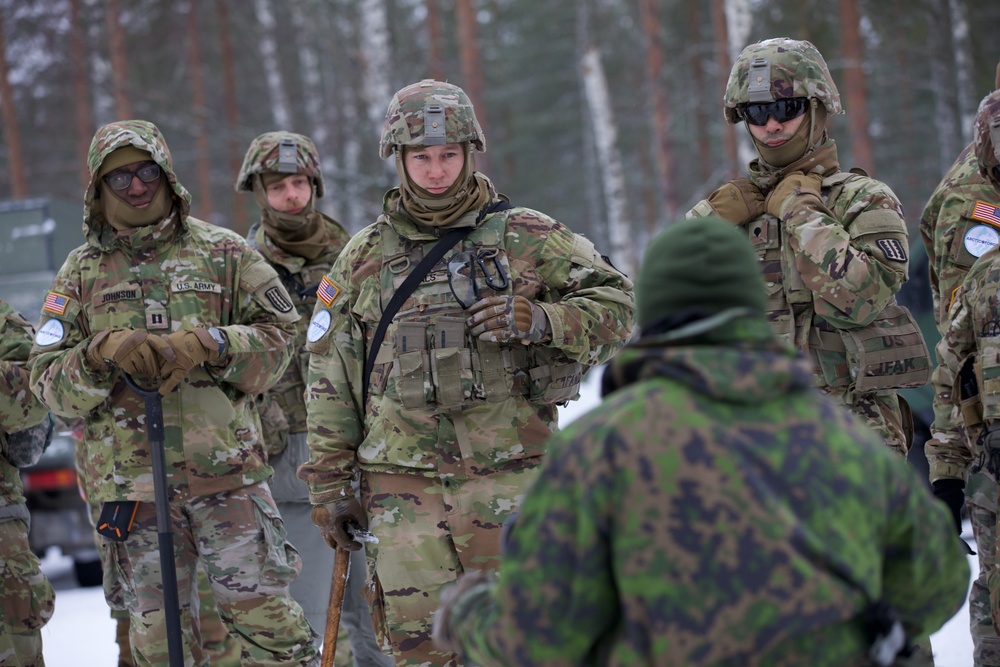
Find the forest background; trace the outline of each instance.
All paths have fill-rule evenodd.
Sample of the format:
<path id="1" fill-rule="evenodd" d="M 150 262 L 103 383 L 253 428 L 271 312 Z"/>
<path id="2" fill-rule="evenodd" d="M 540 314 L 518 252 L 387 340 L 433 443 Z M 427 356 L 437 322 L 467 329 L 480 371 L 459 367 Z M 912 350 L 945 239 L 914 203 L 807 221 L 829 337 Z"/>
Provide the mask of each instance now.
<path id="1" fill-rule="evenodd" d="M 113 120 L 142 117 L 159 125 L 169 144 L 179 179 L 192 193 L 194 215 L 244 234 L 257 212 L 249 195 L 234 193 L 235 177 L 251 138 L 281 128 L 311 135 L 321 151 L 327 195 L 318 205 L 355 232 L 378 216 L 384 191 L 397 183 L 393 160 L 379 160 L 376 150 L 388 100 L 403 85 L 428 77 L 451 81 L 468 91 L 486 133 L 488 150 L 476 163 L 514 203 L 542 210 L 589 237 L 630 274 L 649 238 L 725 180 L 740 174 L 753 155 L 743 126 L 726 126 L 721 103 L 731 63 L 746 43 L 781 36 L 811 40 L 825 56 L 848 113 L 829 122 L 844 167 L 859 166 L 890 185 L 902 201 L 913 240 L 922 207 L 945 171 L 971 137 L 972 120 L 981 99 L 993 89 L 1000 52 L 1000 3 L 996 0 L 123 0 L 0 0 L 0 198 L 57 197 L 80 201 L 87 181 L 86 152 L 96 127 Z"/>

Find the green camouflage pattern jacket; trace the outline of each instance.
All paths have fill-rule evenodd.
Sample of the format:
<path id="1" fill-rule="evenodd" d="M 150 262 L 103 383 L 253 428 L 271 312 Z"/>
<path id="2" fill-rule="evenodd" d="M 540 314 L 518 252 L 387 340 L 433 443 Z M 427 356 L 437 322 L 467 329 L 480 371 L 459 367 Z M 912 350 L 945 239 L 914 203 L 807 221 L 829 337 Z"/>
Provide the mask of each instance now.
<path id="1" fill-rule="evenodd" d="M 930 197 L 922 213 L 920 225 L 921 239 L 928 253 L 935 320 L 943 337 L 950 323 L 948 314 L 956 293 L 974 263 L 1000 241 L 1000 191 L 981 174 L 971 142 L 961 153 Z M 934 396 L 934 423 L 931 437 L 925 444 L 925 453 L 929 461 L 931 482 L 944 478 L 966 479 L 972 454 L 963 431 L 963 425 L 952 401 L 952 372 L 940 366 L 935 370 L 932 382 L 936 389 Z M 984 477 L 979 483 L 989 483 Z M 986 490 L 993 498 L 996 494 Z"/>
<path id="2" fill-rule="evenodd" d="M 0 522 L 10 518 L 28 519 L 18 465 L 30 465 L 40 457 L 47 441 L 38 441 L 26 451 L 11 452 L 9 435 L 37 424 L 45 418 L 49 412 L 31 391 L 29 371 L 26 364 L 31 347 L 34 331 L 30 323 L 7 303 L 0 299 L 0 444 L 2 451 L 0 458 Z"/>
<path id="3" fill-rule="evenodd" d="M 450 607 L 451 636 L 460 640 L 467 660 L 478 665 L 600 665 L 830 667 L 852 664 L 868 650 L 859 615 L 875 600 L 893 606 L 913 640 L 930 635 L 962 607 L 970 572 L 946 508 L 924 489 L 919 479 L 843 406 L 809 387 L 809 366 L 767 332 L 763 320 L 742 318 L 714 345 L 703 339 L 665 345 L 654 337 L 627 348 L 611 361 L 604 377 L 604 402 L 553 437 L 539 475 L 507 537 L 501 566 L 493 585 L 471 587 Z"/>
<path id="4" fill-rule="evenodd" d="M 248 241 L 275 269 L 281 278 L 301 319 L 296 324 L 294 355 L 281 377 L 261 399 L 261 415 L 268 455 L 279 454 L 285 448 L 287 433 L 304 433 L 307 429 L 305 395 L 308 354 L 306 350 L 306 330 L 317 300 L 315 290 L 351 236 L 337 221 L 317 211 L 324 221 L 329 232 L 331 241 L 327 250 L 313 260 L 288 253 L 273 242 L 258 221 L 248 232 Z"/>
<path id="5" fill-rule="evenodd" d="M 492 345 L 496 367 L 474 368 L 476 376 L 502 378 L 505 363 L 521 354 L 548 355 L 585 368 L 604 363 L 624 345 L 632 333 L 634 300 L 631 281 L 607 262 L 586 239 L 543 213 L 518 206 L 476 218 L 499 200 L 497 194 L 479 211 L 473 210 L 454 224 L 475 226 L 473 233 L 443 256 L 393 319 L 376 359 L 367 405 L 362 405 L 362 378 L 365 361 L 385 304 L 397 285 L 385 285 L 384 274 L 402 280 L 419 258 L 398 257 L 384 266 L 383 237 L 397 239 L 422 253 L 438 240 L 433 230 L 420 229 L 402 212 L 397 212 L 399 189 L 392 189 L 384 199 L 384 215 L 352 238 L 332 268 L 310 325 L 308 348 L 311 352 L 308 382 L 310 461 L 299 468 L 299 476 L 307 482 L 314 505 L 350 495 L 350 479 L 357 469 L 433 476 L 482 474 L 537 465 L 547 439 L 557 427 L 557 404 L 514 391 L 458 409 L 404 408 L 388 377 L 413 374 L 408 364 L 393 356 L 396 344 L 406 345 L 399 329 L 400 318 L 429 316 L 438 337 L 444 338 L 446 325 L 465 346 L 454 360 L 468 362 L 468 354 L 483 353 L 489 346 L 468 335 L 464 312 L 449 289 L 448 262 L 462 252 L 477 251 L 472 239 L 492 236 L 494 244 L 487 267 L 493 273 L 502 265 L 509 275 L 508 293 L 519 294 L 541 305 L 551 322 L 552 341 L 528 347 L 539 352 L 526 352 L 523 345 Z M 442 371 L 449 359 L 435 355 L 431 372 Z M 431 291 L 435 300 L 427 311 L 419 299 Z M 461 389 L 467 389 L 473 378 L 462 370 Z M 425 374 L 424 387 L 431 387 L 430 373 Z"/>
<path id="6" fill-rule="evenodd" d="M 92 337 L 103 329 L 125 327 L 163 334 L 185 328 L 218 326 L 229 340 L 225 356 L 217 362 L 194 368 L 163 402 L 167 472 L 171 490 L 195 496 L 213 494 L 265 480 L 273 471 L 267 464 L 254 397 L 268 389 L 280 377 L 290 359 L 297 314 L 275 270 L 239 235 L 189 216 L 190 197 L 175 177 L 166 143 L 153 125 L 144 121 L 125 121 L 106 126 L 93 142 L 89 162 L 92 180 L 108 153 L 129 143 L 151 153 L 174 192 L 174 209 L 166 219 L 128 234 L 116 234 L 101 212 L 94 181 L 87 190 L 84 215 L 85 244 L 72 251 L 57 274 L 43 309 L 30 360 L 32 389 L 54 413 L 65 418 L 84 417 L 89 502 L 155 499 L 143 401 L 129 389 L 119 369 L 103 370 L 87 358 L 87 349 Z"/>

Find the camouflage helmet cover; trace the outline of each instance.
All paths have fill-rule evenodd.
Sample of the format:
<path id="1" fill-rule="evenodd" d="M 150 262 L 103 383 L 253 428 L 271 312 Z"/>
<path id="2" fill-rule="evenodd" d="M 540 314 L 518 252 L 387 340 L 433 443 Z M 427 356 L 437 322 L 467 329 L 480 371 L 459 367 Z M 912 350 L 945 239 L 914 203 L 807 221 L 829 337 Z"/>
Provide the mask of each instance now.
<path id="1" fill-rule="evenodd" d="M 992 170 L 1000 165 L 1000 89 L 985 97 L 980 104 L 974 123 L 974 148 L 980 170 L 983 176 L 989 177 Z"/>
<path id="2" fill-rule="evenodd" d="M 314 143 L 308 136 L 285 131 L 263 133 L 252 141 L 247 151 L 236 181 L 235 188 L 237 192 L 253 190 L 252 175 L 271 172 L 292 174 L 299 173 L 308 175 L 315 183 L 317 199 L 324 195 L 324 186 L 318 152 Z"/>
<path id="3" fill-rule="evenodd" d="M 733 125 L 742 120 L 738 110 L 739 105 L 752 102 L 772 102 L 778 99 L 800 97 L 815 99 L 822 103 L 830 115 L 843 113 L 839 93 L 824 59 L 814 45 L 808 41 L 785 38 L 774 38 L 751 44 L 742 51 L 732 68 L 724 97 L 726 120 Z M 765 79 L 770 79 L 770 86 L 766 84 Z"/>
<path id="4" fill-rule="evenodd" d="M 395 147 L 437 145 L 470 142 L 475 150 L 485 152 L 485 138 L 474 111 L 473 105 L 464 91 L 455 85 L 430 79 L 426 79 L 402 88 L 393 97 L 388 107 L 380 143 L 380 157 L 384 159 L 392 155 Z M 443 127 L 440 121 L 443 114 Z"/>

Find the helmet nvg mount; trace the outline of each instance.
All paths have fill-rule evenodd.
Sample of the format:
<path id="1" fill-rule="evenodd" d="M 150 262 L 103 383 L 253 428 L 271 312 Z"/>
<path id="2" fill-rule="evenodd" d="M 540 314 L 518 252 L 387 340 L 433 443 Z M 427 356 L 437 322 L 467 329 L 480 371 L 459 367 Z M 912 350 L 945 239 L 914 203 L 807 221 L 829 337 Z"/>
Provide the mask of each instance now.
<path id="1" fill-rule="evenodd" d="M 473 105 L 464 91 L 455 85 L 430 79 L 426 79 L 402 88 L 393 97 L 388 108 L 380 141 L 379 154 L 383 159 L 392 155 L 396 149 L 405 146 L 427 146 L 469 142 L 474 150 L 485 152 L 485 137 L 476 117 Z"/>
<path id="2" fill-rule="evenodd" d="M 324 185 L 319 160 L 318 152 L 314 143 L 308 136 L 284 131 L 277 131 L 263 134 L 254 139 L 249 146 L 235 184 L 236 192 L 253 190 L 252 178 L 255 174 L 270 173 L 300 173 L 308 175 L 315 185 L 317 199 L 324 195 Z"/>
<path id="3" fill-rule="evenodd" d="M 727 85 L 724 98 L 726 120 L 733 125 L 742 120 L 739 110 L 740 105 L 750 103 L 768 103 L 778 99 L 803 97 L 813 99 L 823 104 L 829 115 L 845 113 L 841 106 L 839 92 L 830 74 L 827 64 L 815 46 L 808 41 L 785 38 L 767 39 L 747 46 L 734 63 Z"/>

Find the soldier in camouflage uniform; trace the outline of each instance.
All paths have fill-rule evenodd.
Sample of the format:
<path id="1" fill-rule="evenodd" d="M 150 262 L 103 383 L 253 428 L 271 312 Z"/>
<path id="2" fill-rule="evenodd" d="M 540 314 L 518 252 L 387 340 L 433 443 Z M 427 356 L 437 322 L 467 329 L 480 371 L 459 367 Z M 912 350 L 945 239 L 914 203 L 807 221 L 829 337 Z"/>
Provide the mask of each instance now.
<path id="1" fill-rule="evenodd" d="M 826 131 L 828 115 L 843 113 L 837 88 L 820 53 L 810 42 L 779 38 L 752 44 L 743 50 L 732 69 L 725 94 L 725 116 L 730 125 L 744 120 L 759 157 L 748 165 L 748 177 L 729 181 L 695 206 L 688 216 L 716 215 L 742 227 L 758 255 L 768 291 L 767 315 L 775 332 L 807 354 L 813 362 L 813 385 L 841 401 L 873 428 L 893 450 L 904 456 L 912 436 L 912 422 L 904 400 L 897 397 L 896 388 L 926 385 L 932 365 L 921 333 L 910 313 L 895 302 L 895 294 L 908 277 L 907 230 L 900 203 L 888 186 L 858 171 L 841 171 L 836 145 Z"/>
<path id="2" fill-rule="evenodd" d="M 53 423 L 47 410 L 30 391 L 29 374 L 26 364 L 34 333 L 31 324 L 5 302 L 0 301 L 0 428 L 0 555 L 0 665 L 7 667 L 44 667 L 41 630 L 51 617 L 54 609 L 54 592 L 28 542 L 29 516 L 18 467 L 32 465 L 38 460 L 51 437 Z"/>
<path id="3" fill-rule="evenodd" d="M 276 272 L 240 236 L 189 216 L 190 196 L 174 175 L 168 147 L 158 128 L 145 120 L 114 121 L 96 131 L 87 160 L 92 180 L 85 194 L 85 244 L 70 253 L 46 298 L 30 359 L 32 389 L 57 415 L 85 418 L 83 441 L 95 471 L 89 501 L 104 504 L 138 500 L 133 523 L 121 540 L 104 539 L 105 595 L 112 608 L 128 608 L 133 656 L 138 666 L 166 663 L 167 649 L 161 566 L 176 566 L 184 650 L 190 664 L 207 665 L 199 637 L 194 578 L 197 566 L 205 569 L 229 633 L 240 640 L 244 665 L 312 665 L 319 662 L 304 615 L 287 591 L 300 566 L 298 555 L 285 539 L 283 525 L 265 480 L 270 476 L 254 399 L 279 378 L 290 358 L 297 314 Z M 164 444 L 175 564 L 160 564 L 150 450 L 145 430 L 144 402 L 125 383 L 125 374 L 163 394 Z"/>
<path id="4" fill-rule="evenodd" d="M 508 532 L 497 578 L 491 572 L 464 576 L 445 596 L 435 620 L 435 640 L 475 664 L 530 666 L 608 665 L 814 667 L 865 665 L 880 623 L 900 622 L 899 642 L 885 641 L 887 665 L 927 664 L 916 648 L 907 658 L 896 654 L 906 641 L 932 634 L 962 606 L 970 571 L 945 509 L 879 438 L 837 400 L 810 388 L 811 364 L 770 330 L 766 317 L 767 298 L 756 254 L 729 222 L 711 218 L 677 222 L 651 242 L 636 284 L 637 319 L 643 336 L 611 361 L 603 377 L 603 403 L 551 439 L 542 469 Z"/>
<path id="5" fill-rule="evenodd" d="M 301 318 L 297 324 L 295 354 L 280 380 L 265 394 L 258 397 L 265 442 L 274 474 L 269 484 L 289 536 L 302 557 L 303 569 L 291 587 L 292 596 L 303 608 L 318 645 L 323 636 L 329 600 L 328 586 L 333 574 L 333 554 L 309 517 L 312 509 L 306 485 L 296 477 L 297 467 L 308 460 L 305 380 L 308 363 L 306 328 L 317 300 L 316 293 L 319 283 L 351 236 L 338 222 L 315 209 L 315 200 L 324 195 L 324 185 L 317 148 L 308 136 L 279 131 L 262 134 L 251 142 L 236 181 L 236 192 L 251 192 L 262 213 L 261 221 L 251 227 L 247 239 L 279 273 Z M 354 665 L 392 665 L 391 659 L 382 654 L 376 642 L 367 604 L 361 593 L 366 575 L 364 549 L 350 553 L 351 569 L 341 617 L 351 643 L 337 642 L 338 654 L 354 653 Z"/>
<path id="6" fill-rule="evenodd" d="M 931 284 L 935 301 L 935 314 L 945 347 L 933 376 L 935 421 L 925 449 L 934 493 L 951 508 L 958 533 L 962 532 L 961 511 L 964 499 L 975 536 L 980 569 L 970 592 L 970 621 L 976 667 L 1000 667 L 1000 638 L 990 613 L 991 590 L 987 580 L 997 569 L 997 510 L 998 488 L 996 478 L 985 471 L 981 461 L 973 466 L 974 459 L 983 454 L 982 443 L 969 441 L 953 389 L 957 370 L 967 354 L 983 355 L 982 373 L 990 374 L 988 362 L 994 332 L 989 329 L 962 329 L 991 321 L 989 313 L 996 311 L 984 302 L 995 297 L 996 283 L 990 271 L 999 266 L 995 252 L 1000 233 L 1000 90 L 983 98 L 974 122 L 974 138 L 939 185 L 924 210 L 920 232 L 930 258 Z M 968 307 L 983 309 L 983 314 L 969 321 L 970 313 L 957 305 L 959 289 L 973 266 L 985 263 L 964 289 Z M 954 323 L 949 319 L 957 312 L 965 321 Z M 968 436 L 975 438 L 983 431 L 978 428 Z M 995 419 L 999 414 L 991 413 L 986 418 Z"/>
<path id="7" fill-rule="evenodd" d="M 584 369 L 607 361 L 630 337 L 632 326 L 632 283 L 597 252 L 591 242 L 543 213 L 507 203 L 487 177 L 474 171 L 474 151 L 485 150 L 485 140 L 467 95 L 454 85 L 426 79 L 399 90 L 389 105 L 380 148 L 382 158 L 394 157 L 401 185 L 385 194 L 382 217 L 353 237 L 319 287 L 319 301 L 309 327 L 309 440 L 311 459 L 298 473 L 309 484 L 315 520 L 332 544 L 357 549 L 348 526 L 368 527 L 378 541 L 368 546 L 370 580 L 367 591 L 376 631 L 399 665 L 458 665 L 454 656 L 431 646 L 431 619 L 441 588 L 464 571 L 496 565 L 502 524 L 516 507 L 540 464 L 546 439 L 557 427 L 557 405 L 576 398 Z M 416 268 L 442 237 L 451 240 L 466 232 L 421 278 Z M 421 279 L 394 314 L 384 314 L 409 276 Z M 353 497 L 350 480 L 360 471 L 363 509 Z M 381 344 L 375 338 L 383 317 L 387 326 Z"/>

